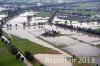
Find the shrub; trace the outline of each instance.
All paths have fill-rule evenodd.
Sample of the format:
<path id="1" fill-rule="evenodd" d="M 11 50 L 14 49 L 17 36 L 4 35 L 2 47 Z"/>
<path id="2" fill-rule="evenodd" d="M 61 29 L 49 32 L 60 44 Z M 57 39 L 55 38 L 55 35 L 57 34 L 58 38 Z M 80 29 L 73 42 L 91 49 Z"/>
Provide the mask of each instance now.
<path id="1" fill-rule="evenodd" d="M 34 59 L 32 53 L 28 51 L 27 51 L 25 52 L 24 53 L 24 54 L 27 60 L 31 61 L 31 63 Z"/>
<path id="2" fill-rule="evenodd" d="M 76 58 L 75 54 L 74 56 L 73 54 L 73 58 Z"/>
<path id="3" fill-rule="evenodd" d="M 4 34 L 0 33 L 0 37 Z"/>
<path id="4" fill-rule="evenodd" d="M 17 48 L 12 45 L 10 45 L 11 53 L 13 54 L 17 54 L 18 52 Z"/>
<path id="5" fill-rule="evenodd" d="M 2 29 L 0 27 L 0 33 L 3 33 Z"/>
<path id="6" fill-rule="evenodd" d="M 9 41 L 12 39 L 8 38 Z"/>
<path id="7" fill-rule="evenodd" d="M 3 37 L 2 39 L 1 39 L 3 43 L 5 40 Z"/>
<path id="8" fill-rule="evenodd" d="M 45 66 L 42 64 L 40 64 L 40 66 Z"/>

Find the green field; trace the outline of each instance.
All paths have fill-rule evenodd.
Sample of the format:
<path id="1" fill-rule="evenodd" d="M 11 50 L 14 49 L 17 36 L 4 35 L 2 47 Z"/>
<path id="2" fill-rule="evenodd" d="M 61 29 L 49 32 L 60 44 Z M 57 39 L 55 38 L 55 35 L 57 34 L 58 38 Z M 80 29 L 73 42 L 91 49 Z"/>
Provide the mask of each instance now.
<path id="1" fill-rule="evenodd" d="M 0 66 L 24 66 L 24 64 L 22 64 L 17 58 L 16 60 L 16 56 L 11 54 L 8 47 L 3 43 L 1 42 L 1 38 L 0 41 Z"/>
<path id="2" fill-rule="evenodd" d="M 39 53 L 44 53 L 52 50 L 52 49 L 44 47 L 40 45 L 30 41 L 27 39 L 20 38 L 16 36 L 12 35 L 11 34 L 11 38 L 8 34 L 4 32 L 3 33 L 8 39 L 10 37 L 11 39 L 11 40 L 16 47 L 23 53 L 26 51 L 30 51 L 33 55 Z M 36 61 L 31 63 L 35 66 L 40 66 L 42 64 L 40 62 Z"/>
<path id="3" fill-rule="evenodd" d="M 88 14 L 94 15 L 99 14 L 93 11 L 80 11 L 76 9 L 73 10 L 69 11 L 67 10 L 63 10 L 59 12 L 67 13 L 71 12 L 72 14 L 74 12 L 75 13 Z"/>
<path id="4" fill-rule="evenodd" d="M 15 46 L 22 52 L 24 53 L 26 51 L 30 51 L 33 55 L 36 54 L 40 53 L 44 53 L 48 51 L 53 50 L 48 48 L 47 48 L 35 43 L 28 40 L 29 39 L 24 39 L 14 36 L 12 36 L 12 41 Z M 40 66 L 41 63 L 36 61 L 31 63 L 35 66 Z"/>
<path id="5" fill-rule="evenodd" d="M 12 41 L 17 48 L 21 50 L 19 51 L 26 52 L 24 51 L 29 51 L 34 54 L 41 53 L 43 53 L 47 51 L 50 51 L 52 49 L 47 48 L 35 43 L 28 40 L 29 39 L 24 39 L 14 36 L 12 36 Z"/>
<path id="6" fill-rule="evenodd" d="M 39 17 L 49 17 L 53 14 L 50 12 L 40 11 L 34 16 Z"/>

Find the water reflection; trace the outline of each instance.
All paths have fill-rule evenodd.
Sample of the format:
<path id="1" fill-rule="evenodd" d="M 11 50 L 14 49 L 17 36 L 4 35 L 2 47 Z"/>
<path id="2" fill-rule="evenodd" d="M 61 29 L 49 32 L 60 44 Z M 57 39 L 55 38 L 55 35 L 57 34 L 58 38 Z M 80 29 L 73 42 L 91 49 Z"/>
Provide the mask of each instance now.
<path id="1" fill-rule="evenodd" d="M 99 62 L 100 60 L 100 58 L 97 58 L 99 56 L 100 57 L 100 49 L 94 46 L 95 45 L 96 45 L 100 44 L 100 36 L 88 33 L 79 31 L 78 30 L 68 29 L 56 26 L 53 26 L 48 28 L 49 30 L 52 29 L 53 29 L 57 31 L 60 31 L 62 35 L 63 34 L 66 34 L 66 36 L 54 37 L 56 38 L 51 37 L 47 38 L 44 37 L 42 38 L 50 42 L 51 42 L 57 46 L 59 47 L 59 46 L 65 50 L 68 51 L 73 54 L 80 57 L 81 56 L 85 57 L 83 56 L 91 57 L 91 56 L 95 57 L 95 61 L 96 63 L 100 64 Z M 46 28 L 49 26 L 45 26 Z"/>

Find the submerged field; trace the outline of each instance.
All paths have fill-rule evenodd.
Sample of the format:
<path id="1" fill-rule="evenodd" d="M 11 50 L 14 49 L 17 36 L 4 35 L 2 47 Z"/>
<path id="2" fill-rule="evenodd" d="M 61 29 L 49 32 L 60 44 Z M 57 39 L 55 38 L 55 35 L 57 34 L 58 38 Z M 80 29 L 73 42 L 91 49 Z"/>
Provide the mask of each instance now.
<path id="1" fill-rule="evenodd" d="M 55 48 L 50 45 L 52 44 L 49 44 L 44 41 L 37 38 L 38 37 L 39 37 L 47 41 L 48 42 L 52 43 L 54 45 L 58 46 L 59 49 L 65 50 L 66 54 L 67 52 L 67 51 L 79 57 L 81 56 L 84 57 L 82 56 L 88 57 L 92 57 L 90 56 L 96 57 L 95 60 L 96 58 L 96 63 L 98 64 L 100 60 L 100 59 L 97 58 L 100 57 L 99 54 L 100 56 L 100 49 L 97 47 L 95 46 L 100 44 L 100 38 L 99 36 L 87 33 L 75 30 L 62 28 L 54 25 L 50 26 L 52 25 L 42 25 L 30 26 L 30 28 L 26 27 L 24 28 L 26 29 L 23 29 L 22 20 L 26 20 L 26 17 L 18 16 L 21 17 L 21 18 L 12 19 L 15 21 L 8 21 L 10 22 L 7 24 L 11 24 L 15 27 L 12 28 L 12 30 L 8 30 L 5 28 L 4 27 L 4 31 L 11 35 L 13 37 L 11 37 L 13 42 L 15 46 L 19 48 L 22 52 L 29 51 L 33 53 L 33 54 L 44 53 L 52 50 L 50 49 L 49 48 Z M 44 30 L 51 30 L 60 31 L 61 34 L 63 34 L 63 36 L 53 37 L 45 37 L 40 35 L 46 31 Z M 94 28 L 96 26 L 100 26 L 100 25 L 94 24 L 96 25 L 86 25 L 86 23 L 84 23 L 82 27 L 84 27 L 85 24 L 85 27 L 92 27 Z M 38 22 L 40 21 L 41 23 L 41 18 L 43 21 L 44 17 L 43 19 L 42 16 L 39 15 L 39 17 L 42 17 L 40 18 L 38 18 Z M 36 23 L 37 23 L 37 20 L 32 20 L 31 23 L 31 24 Z M 17 30 L 15 26 L 16 22 L 17 23 L 19 27 L 17 27 Z M 77 25 L 77 23 L 73 24 L 72 22 L 73 25 L 78 26 L 80 26 L 80 24 Z M 82 64 L 84 66 L 86 66 L 86 65 Z M 20 19 L 22 18 L 23 18 L 24 19 Z M 53 19 L 56 20 L 58 19 Z M 22 22 L 17 22 L 20 21 Z M 34 17 L 32 18 L 34 19 Z M 46 48 L 47 46 L 48 48 Z M 77 64 L 76 66 L 78 66 Z M 88 64 L 87 66 L 88 66 L 89 66 Z M 17 20 L 19 21 L 16 21 Z M 6 25 L 5 26 L 6 28 Z M 42 28 L 43 27 L 45 28 Z"/>

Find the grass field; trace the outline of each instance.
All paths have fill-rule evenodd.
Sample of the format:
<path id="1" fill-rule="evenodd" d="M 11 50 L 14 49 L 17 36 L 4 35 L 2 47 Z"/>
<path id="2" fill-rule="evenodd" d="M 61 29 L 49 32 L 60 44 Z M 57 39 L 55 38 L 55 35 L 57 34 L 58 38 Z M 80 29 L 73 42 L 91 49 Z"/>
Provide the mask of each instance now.
<path id="1" fill-rule="evenodd" d="M 27 39 L 23 39 L 16 36 L 12 36 L 12 41 L 17 48 L 21 50 L 20 51 L 24 53 L 25 51 L 29 51 L 34 55 L 35 54 L 49 52 L 47 51 L 53 50 L 48 48 L 47 48 L 35 43 L 30 41 Z M 42 64 L 40 62 L 36 61 L 31 63 L 35 66 L 40 66 Z"/>
<path id="2" fill-rule="evenodd" d="M 94 15 L 99 14 L 93 11 L 79 11 L 76 9 L 72 10 L 74 11 L 70 11 L 72 12 L 84 14 L 89 14 Z M 67 10 L 64 10 L 62 11 L 61 12 L 69 13 L 69 11 Z"/>
<path id="3" fill-rule="evenodd" d="M 22 52 L 29 51 L 34 54 L 43 53 L 47 51 L 50 51 L 52 49 L 47 48 L 35 43 L 30 41 L 27 39 L 23 39 L 16 36 L 12 36 L 12 40 L 16 47 L 20 49 Z"/>
<path id="4" fill-rule="evenodd" d="M 47 52 L 48 51 L 53 50 L 42 46 L 30 41 L 27 39 L 20 38 L 16 36 L 13 36 L 12 34 L 11 39 L 12 37 L 11 41 L 13 41 L 14 45 L 19 49 L 21 50 L 19 51 L 26 52 L 24 51 L 29 51 L 34 54 Z M 77 63 L 79 60 L 77 62 L 72 65 L 75 66 L 96 66 L 94 64 L 90 65 L 92 64 L 84 63 Z M 31 63 L 35 66 L 40 66 L 41 63 L 37 61 Z M 6 33 L 6 35 L 7 35 L 7 34 Z"/>
<path id="5" fill-rule="evenodd" d="M 24 66 L 24 64 L 23 64 L 17 59 L 16 59 L 15 55 L 12 55 L 9 50 L 9 49 L 5 44 L 1 42 L 1 38 L 0 40 L 0 66 Z"/>
<path id="6" fill-rule="evenodd" d="M 39 17 L 50 17 L 52 14 L 53 13 L 42 11 L 40 11 L 34 16 Z"/>
<path id="7" fill-rule="evenodd" d="M 10 36 L 5 32 L 2 33 L 8 38 L 10 37 L 12 42 L 13 42 L 13 43 L 20 51 L 24 53 L 26 51 L 30 51 L 33 55 L 39 53 L 46 53 L 44 52 L 52 51 L 52 49 L 44 47 L 40 45 L 30 41 L 27 39 L 20 38 L 16 36 L 12 35 L 13 36 Z M 42 64 L 40 62 L 36 61 L 31 63 L 35 66 L 40 66 Z"/>

